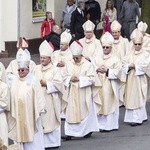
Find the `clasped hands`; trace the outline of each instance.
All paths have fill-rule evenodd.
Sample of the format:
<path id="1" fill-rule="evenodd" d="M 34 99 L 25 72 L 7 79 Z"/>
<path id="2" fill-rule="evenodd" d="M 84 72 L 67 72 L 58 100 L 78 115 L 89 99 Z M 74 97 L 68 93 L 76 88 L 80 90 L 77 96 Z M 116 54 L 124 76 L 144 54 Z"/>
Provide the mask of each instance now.
<path id="1" fill-rule="evenodd" d="M 135 69 L 135 65 L 136 64 L 132 63 L 128 66 L 129 68 L 129 70 L 134 69 Z"/>
<path id="2" fill-rule="evenodd" d="M 99 73 L 106 73 L 108 69 L 105 65 L 101 65 L 96 71 L 97 73 L 101 72 Z"/>
<path id="3" fill-rule="evenodd" d="M 70 80 L 72 82 L 78 82 L 79 80 L 80 79 L 76 76 L 72 76 Z"/>
<path id="4" fill-rule="evenodd" d="M 62 61 L 61 61 L 57 63 L 57 67 L 64 67 L 65 65 L 66 64 Z"/>
<path id="5" fill-rule="evenodd" d="M 42 87 L 46 87 L 46 81 L 41 79 L 40 82 L 40 83 Z"/>

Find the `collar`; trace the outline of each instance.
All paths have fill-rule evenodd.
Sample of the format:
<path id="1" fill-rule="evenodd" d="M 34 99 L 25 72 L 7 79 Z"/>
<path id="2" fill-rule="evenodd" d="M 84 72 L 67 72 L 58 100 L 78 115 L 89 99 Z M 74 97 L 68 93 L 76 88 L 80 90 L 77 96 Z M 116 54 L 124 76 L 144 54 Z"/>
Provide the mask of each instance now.
<path id="1" fill-rule="evenodd" d="M 112 56 L 112 52 L 111 52 L 107 55 L 103 54 L 103 58 L 104 60 L 110 58 Z"/>
<path id="2" fill-rule="evenodd" d="M 49 64 L 45 66 L 41 65 L 41 70 L 44 71 L 48 70 L 49 69 L 53 66 L 52 63 L 49 63 Z"/>
<path id="3" fill-rule="evenodd" d="M 83 11 L 79 8 L 77 8 L 78 11 L 81 15 L 81 11 Z"/>
<path id="4" fill-rule="evenodd" d="M 94 34 L 91 39 L 89 39 L 85 38 L 85 43 L 90 43 L 94 41 L 96 38 Z"/>
<path id="5" fill-rule="evenodd" d="M 64 56 L 65 55 L 68 53 L 69 49 L 68 47 L 65 51 L 61 51 L 60 49 L 60 55 Z"/>
<path id="6" fill-rule="evenodd" d="M 137 55 L 143 52 L 142 47 L 140 51 L 138 51 L 134 50 L 134 54 Z"/>
<path id="7" fill-rule="evenodd" d="M 77 66 L 79 66 L 83 64 L 86 60 L 83 56 L 81 60 L 79 63 L 75 63 L 73 59 L 73 64 Z"/>
<path id="8" fill-rule="evenodd" d="M 120 42 L 121 38 L 121 37 L 120 35 L 119 39 L 115 40 L 117 39 L 114 39 L 114 44 L 118 44 Z"/>

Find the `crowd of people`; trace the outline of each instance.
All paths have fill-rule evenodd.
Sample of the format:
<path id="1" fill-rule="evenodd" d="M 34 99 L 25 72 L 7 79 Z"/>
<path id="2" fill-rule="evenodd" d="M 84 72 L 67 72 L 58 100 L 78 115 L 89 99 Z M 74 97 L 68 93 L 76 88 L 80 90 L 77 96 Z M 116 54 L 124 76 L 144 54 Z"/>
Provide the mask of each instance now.
<path id="1" fill-rule="evenodd" d="M 56 36 L 51 36 L 41 33 L 43 40 L 39 47 L 40 60 L 40 64 L 36 64 L 31 60 L 31 56 L 28 47 L 28 42 L 25 37 L 20 37 L 16 45 L 17 51 L 15 60 L 12 60 L 6 69 L 2 63 L 0 63 L 0 134 L 0 149 L 17 150 L 42 150 L 52 148 L 59 148 L 61 145 L 61 139 L 68 141 L 76 137 L 90 138 L 93 132 L 110 132 L 115 130 L 119 130 L 119 109 L 122 105 L 125 109 L 124 122 L 131 126 L 135 126 L 142 125 L 147 119 L 146 103 L 150 95 L 150 36 L 146 31 L 148 26 L 145 22 L 140 21 L 135 29 L 131 33 L 129 39 L 123 37 L 121 32 L 123 27 L 117 19 L 110 21 L 110 32 L 104 32 L 99 41 L 95 35 L 95 28 L 100 20 L 91 21 L 89 12 L 87 13 L 88 18 L 81 26 L 84 34 L 78 39 L 76 33 L 73 37 L 71 30 L 71 25 L 68 31 L 69 24 L 66 22 L 65 30 L 61 33 L 58 25 L 54 24 L 51 29 L 51 33 Z M 79 1 L 78 5 L 71 14 L 77 15 L 82 8 L 87 5 L 83 1 Z M 65 136 L 61 136 L 61 117 L 65 120 L 64 128 Z M 107 8 L 104 15 L 109 14 L 112 9 Z M 13 144 L 8 145 L 8 139 L 12 140 Z M 59 44 L 52 39 L 58 39 L 59 34 Z M 80 17 L 84 18 L 85 13 L 83 16 L 81 11 Z M 54 43 L 59 47 L 55 49 Z M 94 6 L 98 6 L 96 2 Z M 107 4 L 110 5 L 109 1 Z"/>

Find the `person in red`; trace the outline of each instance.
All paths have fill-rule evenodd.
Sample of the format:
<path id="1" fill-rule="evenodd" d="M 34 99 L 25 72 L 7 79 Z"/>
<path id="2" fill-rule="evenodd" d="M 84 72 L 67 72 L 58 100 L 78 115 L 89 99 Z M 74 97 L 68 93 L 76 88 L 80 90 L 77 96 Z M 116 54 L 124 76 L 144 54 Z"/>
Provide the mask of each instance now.
<path id="1" fill-rule="evenodd" d="M 45 38 L 44 39 L 50 34 L 52 26 L 55 25 L 55 21 L 52 17 L 52 12 L 47 11 L 46 14 L 46 19 L 42 22 L 41 29 L 41 38 Z"/>
<path id="2" fill-rule="evenodd" d="M 106 14 L 103 18 L 103 34 L 107 32 L 110 32 L 110 27 L 109 18 Z"/>

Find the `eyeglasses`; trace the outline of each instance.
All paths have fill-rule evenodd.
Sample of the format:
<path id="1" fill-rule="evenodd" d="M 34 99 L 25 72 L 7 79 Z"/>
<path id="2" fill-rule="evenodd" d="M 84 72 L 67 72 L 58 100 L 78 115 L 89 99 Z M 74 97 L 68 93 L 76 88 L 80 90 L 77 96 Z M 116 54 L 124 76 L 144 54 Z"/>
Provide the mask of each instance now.
<path id="1" fill-rule="evenodd" d="M 134 45 L 139 45 L 140 47 L 141 43 L 134 43 Z"/>
<path id="2" fill-rule="evenodd" d="M 24 72 L 26 70 L 24 69 L 18 69 L 18 72 Z"/>
<path id="3" fill-rule="evenodd" d="M 73 57 L 73 59 L 78 60 L 79 60 L 79 57 Z"/>
<path id="4" fill-rule="evenodd" d="M 105 46 L 103 46 L 103 49 L 109 49 L 111 47 Z"/>

